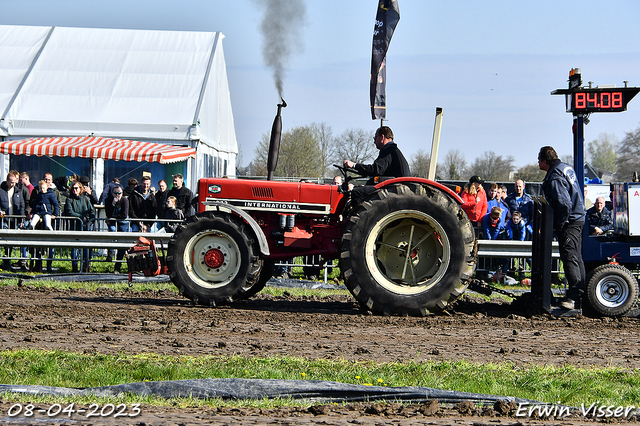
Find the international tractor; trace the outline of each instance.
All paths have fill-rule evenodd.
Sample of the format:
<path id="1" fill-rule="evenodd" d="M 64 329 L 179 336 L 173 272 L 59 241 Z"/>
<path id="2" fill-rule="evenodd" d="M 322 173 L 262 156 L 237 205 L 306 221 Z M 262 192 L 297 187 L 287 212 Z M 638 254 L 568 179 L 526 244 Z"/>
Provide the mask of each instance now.
<path id="1" fill-rule="evenodd" d="M 271 135 L 268 165 L 269 180 L 214 178 L 200 179 L 198 186 L 198 213 L 178 227 L 169 243 L 166 260 L 171 279 L 181 293 L 195 304 L 214 306 L 249 298 L 261 290 L 272 276 L 275 264 L 293 257 L 310 255 L 319 256 L 326 261 L 337 259 L 347 287 L 362 308 L 376 314 L 423 316 L 441 310 L 463 294 L 474 274 L 477 260 L 477 243 L 471 222 L 461 207 L 462 200 L 453 190 L 437 182 L 420 178 L 379 178 L 374 191 L 364 202 L 357 205 L 352 202 L 348 188 L 355 172 L 338 166 L 344 176 L 343 186 L 271 180 L 275 169 L 281 129 L 281 108 L 287 104 L 279 104 Z"/>

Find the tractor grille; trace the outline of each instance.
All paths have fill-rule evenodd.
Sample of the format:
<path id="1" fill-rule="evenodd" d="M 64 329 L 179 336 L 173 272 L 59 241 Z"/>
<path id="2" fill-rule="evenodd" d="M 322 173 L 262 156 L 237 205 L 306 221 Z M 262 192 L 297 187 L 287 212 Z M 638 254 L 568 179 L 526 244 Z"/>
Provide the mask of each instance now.
<path id="1" fill-rule="evenodd" d="M 261 198 L 274 198 L 272 188 L 254 187 L 252 189 L 253 195 L 254 197 Z"/>

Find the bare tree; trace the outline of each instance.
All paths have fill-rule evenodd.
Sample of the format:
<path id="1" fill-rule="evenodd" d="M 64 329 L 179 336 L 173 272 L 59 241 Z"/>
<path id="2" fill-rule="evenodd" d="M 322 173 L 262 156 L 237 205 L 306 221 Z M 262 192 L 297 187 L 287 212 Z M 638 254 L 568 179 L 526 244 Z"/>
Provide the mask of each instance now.
<path id="1" fill-rule="evenodd" d="M 333 172 L 332 162 L 333 162 L 336 156 L 336 145 L 335 140 L 332 134 L 332 128 L 323 122 L 324 123 L 312 123 L 311 126 L 315 134 L 319 146 L 321 167 L 323 171 L 323 176 L 331 176 Z"/>
<path id="2" fill-rule="evenodd" d="M 613 173 L 615 173 L 617 169 L 617 146 L 619 142 L 614 134 L 601 133 L 597 139 L 590 142 L 589 141 L 588 148 L 590 163 L 594 168 Z"/>
<path id="3" fill-rule="evenodd" d="M 617 174 L 620 180 L 627 181 L 631 180 L 635 171 L 640 171 L 640 127 L 633 132 L 626 132 L 626 136 L 622 141 L 619 146 L 617 161 Z"/>
<path id="4" fill-rule="evenodd" d="M 420 148 L 411 158 L 409 162 L 412 175 L 414 176 L 426 178 L 428 177 L 430 164 L 430 154 L 426 153 Z"/>
<path id="5" fill-rule="evenodd" d="M 511 156 L 504 158 L 492 151 L 485 151 L 481 157 L 475 159 L 474 163 L 470 166 L 470 174 L 481 176 L 484 180 L 499 181 L 505 181 L 509 179 L 509 175 L 514 169 L 515 158 Z"/>
<path id="6" fill-rule="evenodd" d="M 336 161 L 340 164 L 346 159 L 359 163 L 364 163 L 372 161 L 376 156 L 376 149 L 373 140 L 374 132 L 353 128 L 345 131 L 336 139 Z"/>
<path id="7" fill-rule="evenodd" d="M 546 172 L 540 169 L 537 164 L 529 164 L 521 167 L 516 171 L 514 181 L 520 179 L 526 182 L 542 182 L 546 174 Z"/>
<path id="8" fill-rule="evenodd" d="M 459 180 L 463 179 L 467 165 L 466 161 L 463 154 L 460 150 L 450 150 L 446 155 L 442 166 L 437 169 L 443 177 L 443 179 L 454 180 Z"/>

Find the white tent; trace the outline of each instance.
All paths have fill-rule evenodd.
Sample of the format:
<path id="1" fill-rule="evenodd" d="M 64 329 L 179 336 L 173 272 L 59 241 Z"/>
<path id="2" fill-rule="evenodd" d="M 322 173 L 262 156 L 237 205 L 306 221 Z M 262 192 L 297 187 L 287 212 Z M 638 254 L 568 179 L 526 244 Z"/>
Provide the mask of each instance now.
<path id="1" fill-rule="evenodd" d="M 187 160 L 186 182 L 194 189 L 198 178 L 205 176 L 235 175 L 236 157 L 238 152 L 222 45 L 223 33 L 217 32 L 156 31 L 85 28 L 10 26 L 0 26 L 0 139 L 5 141 L 29 138 L 54 137 L 85 137 L 89 136 L 140 141 L 196 148 L 196 158 Z M 6 176 L 9 165 L 9 155 L 0 154 L 0 176 Z M 100 179 L 101 158 L 94 158 L 94 179 Z"/>

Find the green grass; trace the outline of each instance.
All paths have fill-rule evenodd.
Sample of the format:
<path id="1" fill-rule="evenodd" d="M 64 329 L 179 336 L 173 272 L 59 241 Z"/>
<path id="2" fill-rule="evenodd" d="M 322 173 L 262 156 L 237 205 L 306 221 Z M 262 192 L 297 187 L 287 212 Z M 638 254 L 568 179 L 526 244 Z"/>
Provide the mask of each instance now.
<path id="1" fill-rule="evenodd" d="M 125 355 L 91 355 L 56 351 L 19 350 L 0 352 L 0 383 L 9 384 L 73 387 L 94 387 L 134 382 L 213 378 L 237 378 L 303 380 L 325 380 L 358 384 L 384 386 L 421 386 L 468 392 L 505 395 L 576 406 L 596 399 L 605 405 L 635 405 L 640 398 L 640 371 L 617 368 L 589 369 L 566 366 L 561 367 L 541 366 L 519 367 L 509 363 L 479 365 L 465 361 L 419 362 L 410 361 L 405 363 L 352 362 L 341 360 L 312 360 L 290 357 L 248 358 L 236 356 L 230 357 L 175 357 L 152 354 Z M 167 404 L 166 400 L 129 396 L 129 401 L 159 404 Z M 281 401 L 277 404 L 287 405 L 291 402 Z M 258 400 L 252 403 L 263 406 Z"/>

